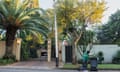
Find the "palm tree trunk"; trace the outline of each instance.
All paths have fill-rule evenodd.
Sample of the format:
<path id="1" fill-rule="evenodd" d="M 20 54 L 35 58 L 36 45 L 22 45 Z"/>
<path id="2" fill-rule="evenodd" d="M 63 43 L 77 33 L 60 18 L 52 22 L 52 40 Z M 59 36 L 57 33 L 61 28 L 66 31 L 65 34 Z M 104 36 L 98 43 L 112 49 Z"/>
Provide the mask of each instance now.
<path id="1" fill-rule="evenodd" d="M 15 37 L 15 36 L 17 29 L 16 27 L 10 26 L 12 27 L 9 26 L 6 30 L 6 49 L 5 54 L 3 58 L 9 59 L 7 58 L 13 58 L 14 56 L 12 50 L 13 52 L 13 45 Z"/>

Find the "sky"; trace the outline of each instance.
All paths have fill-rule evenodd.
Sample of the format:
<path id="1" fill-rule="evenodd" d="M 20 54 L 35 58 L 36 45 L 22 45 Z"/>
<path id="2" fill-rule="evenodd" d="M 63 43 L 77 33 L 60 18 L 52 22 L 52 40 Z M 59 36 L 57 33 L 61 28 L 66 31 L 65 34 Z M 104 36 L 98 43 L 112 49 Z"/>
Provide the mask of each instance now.
<path id="1" fill-rule="evenodd" d="M 102 19 L 102 23 L 106 23 L 109 19 L 109 16 L 114 13 L 119 9 L 120 9 L 120 0 L 105 0 L 107 3 L 106 7 L 108 7 L 108 8 L 104 13 L 104 15 Z M 52 8 L 53 6 L 53 0 L 40 0 L 40 7 L 44 9 Z"/>

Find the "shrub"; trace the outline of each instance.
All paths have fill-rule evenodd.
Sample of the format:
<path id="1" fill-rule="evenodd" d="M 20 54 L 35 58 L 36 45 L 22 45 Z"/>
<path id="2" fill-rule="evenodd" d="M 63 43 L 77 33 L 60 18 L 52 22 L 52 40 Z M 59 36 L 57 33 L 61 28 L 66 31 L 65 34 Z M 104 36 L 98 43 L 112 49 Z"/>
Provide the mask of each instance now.
<path id="1" fill-rule="evenodd" d="M 5 55 L 4 54 L 3 59 L 11 59 L 15 60 L 15 55 L 11 54 L 9 55 Z"/>
<path id="2" fill-rule="evenodd" d="M 29 54 L 29 49 L 27 45 L 28 45 L 26 41 L 25 43 L 23 40 L 21 47 L 21 60 L 28 60 L 29 58 L 30 52 Z"/>
<path id="3" fill-rule="evenodd" d="M 120 64 L 120 50 L 116 52 L 118 53 L 115 54 L 115 56 L 113 56 L 112 63 L 119 64 Z"/>
<path id="4" fill-rule="evenodd" d="M 97 54 L 98 58 L 98 63 L 101 64 L 104 60 L 103 52 L 99 51 L 101 52 L 98 52 L 98 56 Z"/>
<path id="5" fill-rule="evenodd" d="M 79 65 L 80 64 L 82 63 L 82 59 L 80 59 L 77 61 Z"/>
<path id="6" fill-rule="evenodd" d="M 116 57 L 119 58 L 120 58 L 120 49 L 118 52 L 117 50 Z"/>
<path id="7" fill-rule="evenodd" d="M 9 63 L 13 63 L 16 62 L 12 59 L 8 59 L 7 62 Z"/>
<path id="8" fill-rule="evenodd" d="M 14 63 L 16 61 L 12 59 L 0 59 L 0 65 L 4 65 Z"/>

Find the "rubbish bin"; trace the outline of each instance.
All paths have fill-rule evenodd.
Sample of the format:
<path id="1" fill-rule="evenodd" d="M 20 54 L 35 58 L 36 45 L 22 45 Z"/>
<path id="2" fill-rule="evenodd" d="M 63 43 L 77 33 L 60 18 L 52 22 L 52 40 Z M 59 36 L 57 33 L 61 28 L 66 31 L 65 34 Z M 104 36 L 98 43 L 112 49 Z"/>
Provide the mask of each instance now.
<path id="1" fill-rule="evenodd" d="M 98 62 L 96 57 L 92 57 L 94 58 L 90 58 L 90 71 L 97 71 L 98 69 L 97 68 Z"/>

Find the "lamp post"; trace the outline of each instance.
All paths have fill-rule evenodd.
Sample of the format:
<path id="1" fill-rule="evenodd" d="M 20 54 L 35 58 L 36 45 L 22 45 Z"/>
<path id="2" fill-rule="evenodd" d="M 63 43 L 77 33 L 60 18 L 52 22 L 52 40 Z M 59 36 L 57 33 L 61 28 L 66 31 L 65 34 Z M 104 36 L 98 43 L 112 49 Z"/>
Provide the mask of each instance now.
<path id="1" fill-rule="evenodd" d="M 60 66 L 59 65 L 59 62 L 58 59 L 59 61 L 58 56 L 58 35 L 57 26 L 56 13 L 56 9 L 55 4 L 56 0 L 52 0 L 54 1 L 54 19 L 55 31 L 55 45 L 56 57 L 56 67 Z"/>

